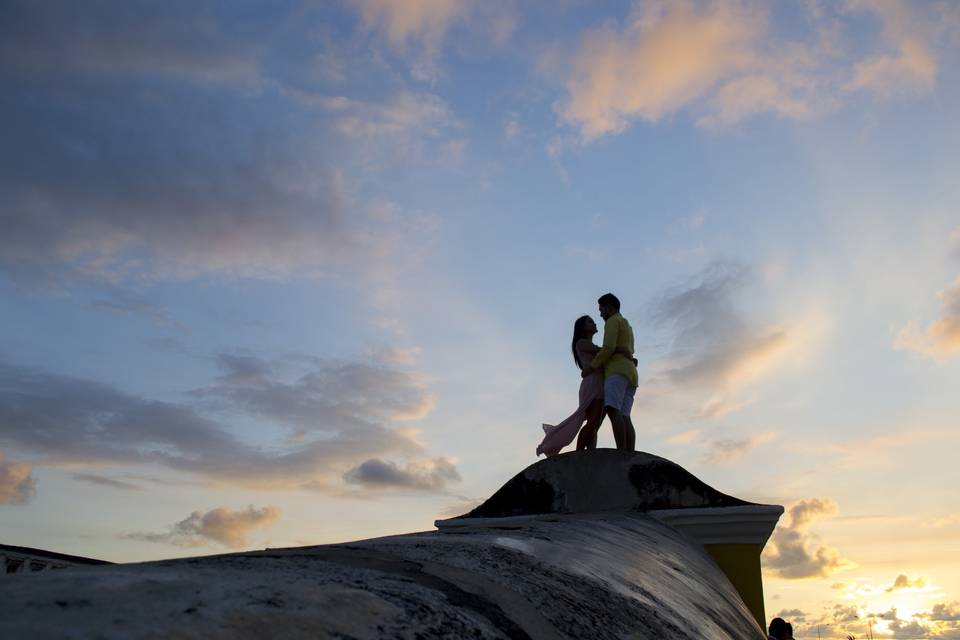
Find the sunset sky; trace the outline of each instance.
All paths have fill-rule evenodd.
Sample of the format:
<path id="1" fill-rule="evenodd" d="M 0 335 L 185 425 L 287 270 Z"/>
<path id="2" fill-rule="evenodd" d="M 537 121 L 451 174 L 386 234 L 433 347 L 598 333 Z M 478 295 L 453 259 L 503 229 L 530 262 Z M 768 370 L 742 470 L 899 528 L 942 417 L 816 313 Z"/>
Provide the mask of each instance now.
<path id="1" fill-rule="evenodd" d="M 960 34 L 960 3 L 883 0 L 532 2 L 493 0 L 4 1 L 0 8 L 0 541 L 120 562 L 340 541 L 432 528 L 433 519 L 463 513 L 533 461 L 543 422 L 557 423 L 575 409 L 580 378 L 569 350 L 572 322 L 611 290 L 635 331 L 641 381 L 633 413 L 638 449 L 670 458 L 722 492 L 788 509 L 763 555 L 767 612 L 792 619 L 800 637 L 860 637 L 871 624 L 876 637 L 960 638 Z M 605 424 L 599 446 L 614 446 Z"/>

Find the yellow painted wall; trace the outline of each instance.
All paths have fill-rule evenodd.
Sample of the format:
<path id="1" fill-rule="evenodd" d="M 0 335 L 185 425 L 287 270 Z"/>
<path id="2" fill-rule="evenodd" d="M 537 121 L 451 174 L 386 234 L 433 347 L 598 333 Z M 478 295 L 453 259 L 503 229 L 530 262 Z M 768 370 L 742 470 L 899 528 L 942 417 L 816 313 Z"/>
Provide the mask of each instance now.
<path id="1" fill-rule="evenodd" d="M 709 544 L 703 546 L 723 571 L 741 596 L 744 602 L 762 629 L 766 628 L 762 581 L 760 565 L 760 556 L 762 546 L 754 544 Z"/>

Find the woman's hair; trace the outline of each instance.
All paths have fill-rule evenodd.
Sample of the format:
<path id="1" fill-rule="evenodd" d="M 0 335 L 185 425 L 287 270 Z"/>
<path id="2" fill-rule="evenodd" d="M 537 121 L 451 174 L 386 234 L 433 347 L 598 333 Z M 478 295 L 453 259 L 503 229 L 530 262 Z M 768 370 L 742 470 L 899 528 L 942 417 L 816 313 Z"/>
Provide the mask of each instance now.
<path id="1" fill-rule="evenodd" d="M 572 351 L 575 362 L 578 368 L 582 369 L 583 367 L 576 349 L 576 344 L 578 340 L 584 337 L 583 332 L 586 322 L 592 319 L 588 314 L 580 317 L 575 321 L 571 346 Z"/>

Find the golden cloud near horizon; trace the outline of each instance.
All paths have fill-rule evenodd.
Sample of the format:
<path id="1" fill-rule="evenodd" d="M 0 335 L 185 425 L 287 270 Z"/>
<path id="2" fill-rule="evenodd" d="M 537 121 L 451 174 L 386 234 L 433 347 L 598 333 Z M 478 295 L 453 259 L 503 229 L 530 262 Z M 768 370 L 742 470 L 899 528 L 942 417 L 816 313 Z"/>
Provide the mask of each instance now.
<path id="1" fill-rule="evenodd" d="M 7 459 L 3 451 L 0 451 L 0 504 L 25 504 L 35 493 L 36 483 L 32 475 L 32 465 L 25 463 L 20 463 Z"/>
<path id="2" fill-rule="evenodd" d="M 762 559 L 764 570 L 782 579 L 824 578 L 844 570 L 856 567 L 855 563 L 846 558 L 835 548 L 822 542 L 818 536 L 810 531 L 810 526 L 814 521 L 827 517 L 834 516 L 840 512 L 837 505 L 831 498 L 811 498 L 796 502 L 787 509 L 789 523 L 778 525 L 763 552 Z"/>
<path id="3" fill-rule="evenodd" d="M 227 507 L 217 507 L 206 512 L 194 511 L 185 519 L 170 526 L 168 532 L 160 533 L 135 532 L 126 534 L 125 538 L 150 542 L 172 544 L 177 546 L 194 547 L 204 546 L 213 541 L 227 547 L 236 549 L 247 547 L 248 536 L 252 530 L 260 528 L 269 528 L 279 519 L 282 513 L 280 508 L 273 506 L 259 508 L 249 505 L 245 510 L 233 510 Z"/>

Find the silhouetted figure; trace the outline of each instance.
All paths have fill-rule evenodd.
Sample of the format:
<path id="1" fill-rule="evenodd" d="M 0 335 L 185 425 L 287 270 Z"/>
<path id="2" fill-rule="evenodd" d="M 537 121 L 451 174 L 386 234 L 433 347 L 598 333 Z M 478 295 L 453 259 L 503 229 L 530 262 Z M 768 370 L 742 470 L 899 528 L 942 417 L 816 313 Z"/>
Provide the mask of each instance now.
<path id="1" fill-rule="evenodd" d="M 788 624 L 783 618 L 777 617 L 772 619 L 769 625 L 768 632 L 768 636 L 769 640 L 785 640 L 789 637 L 792 637 L 792 628 L 791 631 L 790 636 L 788 636 Z"/>
<path id="2" fill-rule="evenodd" d="M 542 424 L 546 435 L 537 449 L 537 455 L 544 454 L 548 457 L 559 453 L 561 449 L 572 442 L 578 431 L 577 450 L 596 448 L 597 435 L 603 416 L 603 399 L 604 377 L 601 371 L 595 371 L 591 374 L 582 377 L 579 393 L 579 406 L 574 413 L 558 425 Z M 592 317 L 584 315 L 575 321 L 571 346 L 574 361 L 581 370 L 602 350 L 591 341 L 598 330 Z"/>
<path id="3" fill-rule="evenodd" d="M 542 424 L 545 435 L 543 440 L 537 448 L 537 455 L 544 454 L 550 456 L 558 454 L 561 449 L 573 441 L 586 419 L 587 425 L 582 431 L 591 431 L 595 435 L 602 419 L 604 378 L 600 371 L 582 377 L 579 392 L 579 405 L 575 412 L 557 426 Z M 596 323 L 586 314 L 575 321 L 571 346 L 574 361 L 582 371 L 585 362 L 590 362 L 600 350 L 592 341 L 592 336 L 597 333 Z M 595 441 L 582 433 L 576 448 L 595 448 Z"/>
<path id="4" fill-rule="evenodd" d="M 601 316 L 605 319 L 603 346 L 588 366 L 583 369 L 583 377 L 591 375 L 598 369 L 602 368 L 604 375 L 604 408 L 611 421 L 617 448 L 623 450 L 635 450 L 635 431 L 630 415 L 638 382 L 638 374 L 633 356 L 634 350 L 634 338 L 632 329 L 627 321 L 620 313 L 620 301 L 614 294 L 608 293 L 598 298 L 598 305 Z"/>
<path id="5" fill-rule="evenodd" d="M 794 640 L 792 624 L 788 622 L 786 624 L 786 631 L 785 640 Z"/>

